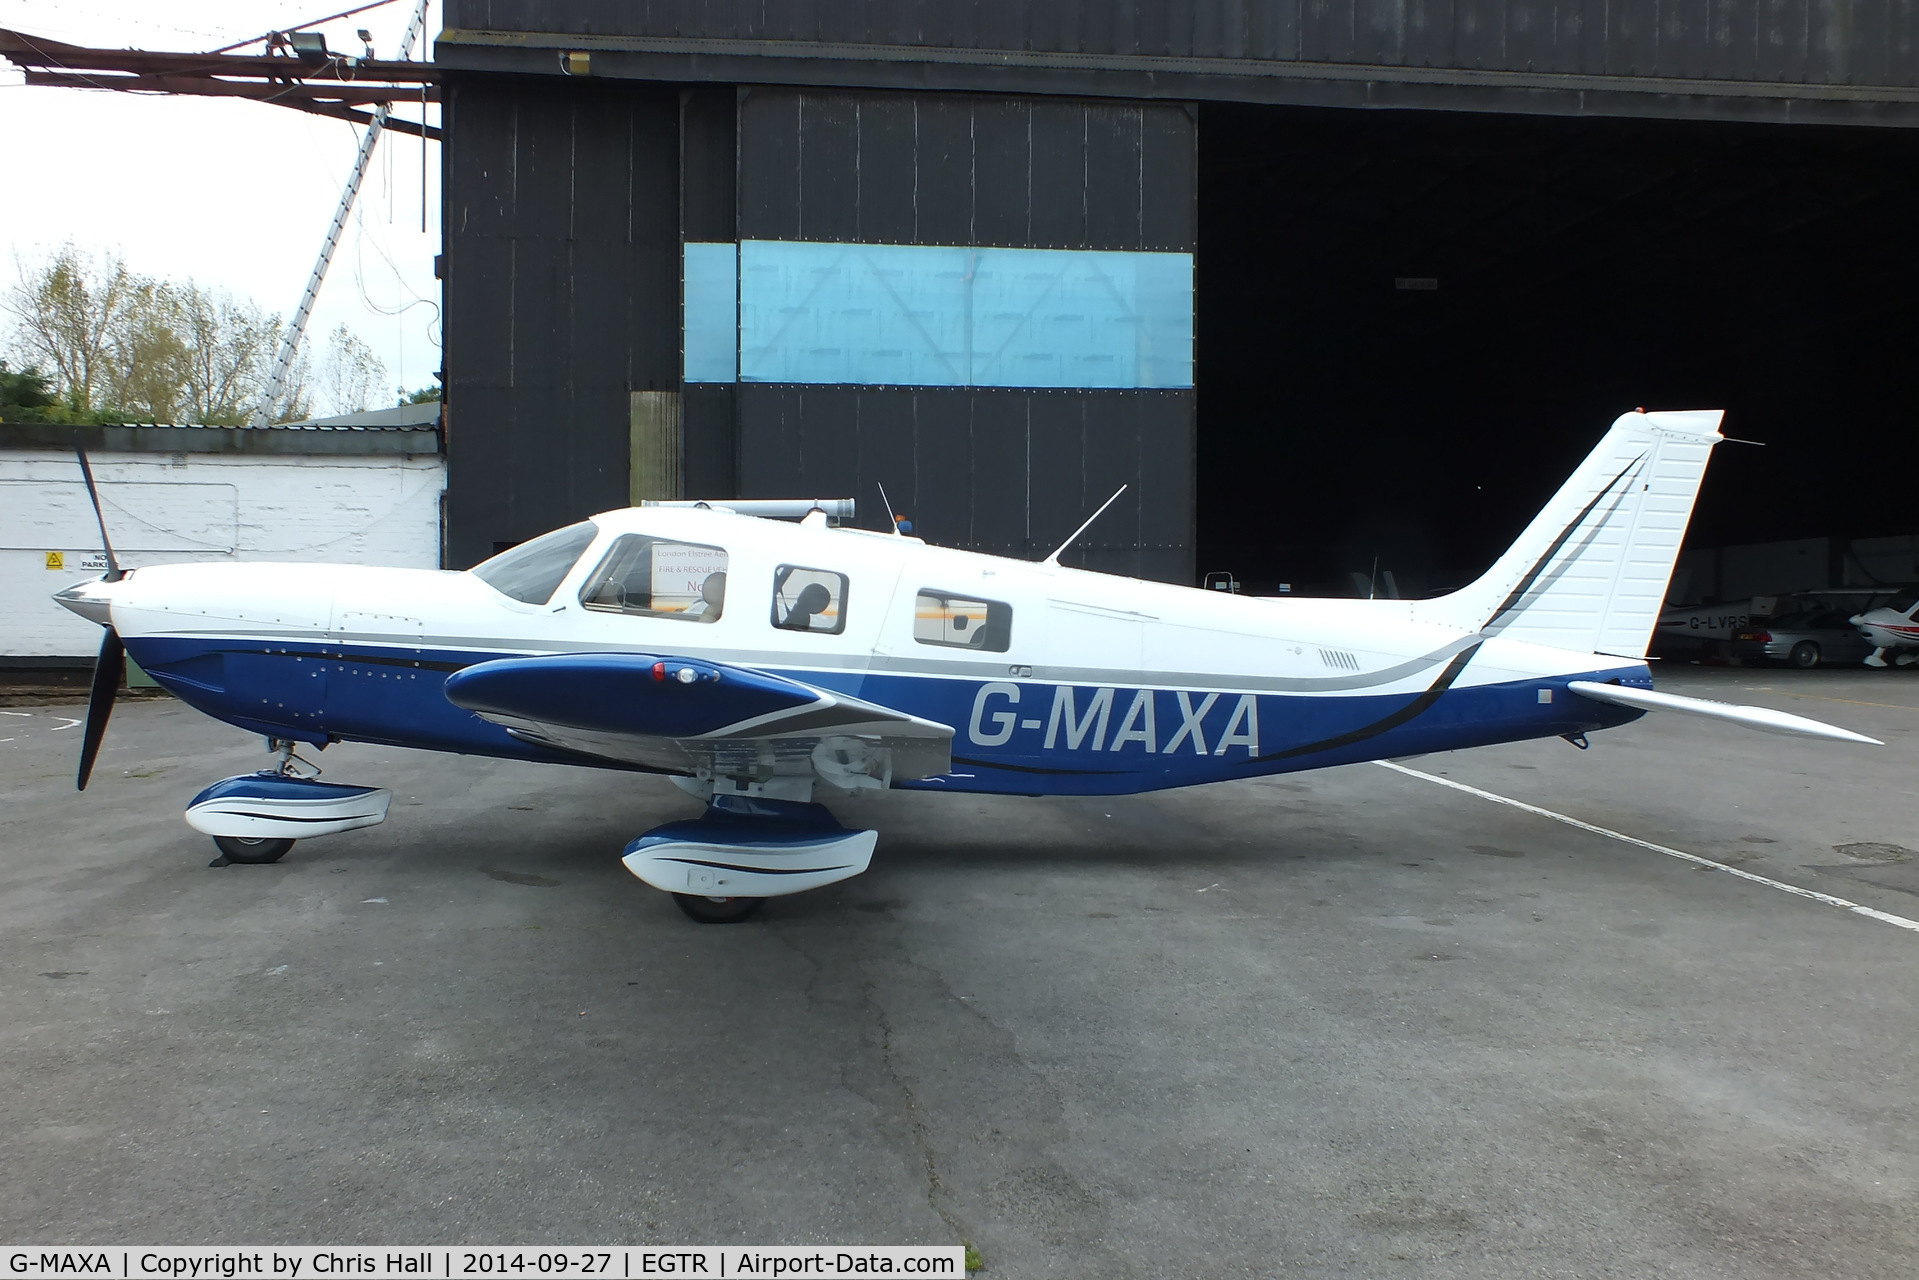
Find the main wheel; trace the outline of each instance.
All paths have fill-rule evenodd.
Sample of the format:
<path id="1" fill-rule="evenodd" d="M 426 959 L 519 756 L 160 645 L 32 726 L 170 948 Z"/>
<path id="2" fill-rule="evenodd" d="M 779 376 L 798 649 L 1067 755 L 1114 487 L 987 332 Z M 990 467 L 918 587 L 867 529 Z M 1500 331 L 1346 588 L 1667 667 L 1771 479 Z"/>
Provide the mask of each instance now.
<path id="1" fill-rule="evenodd" d="M 1789 661 L 1794 668 L 1809 669 L 1816 667 L 1821 662 L 1821 650 L 1816 642 L 1808 640 L 1796 643 L 1789 653 Z"/>
<path id="2" fill-rule="evenodd" d="M 219 850 L 230 862 L 248 864 L 264 864 L 278 861 L 293 847 L 295 840 L 288 838 L 277 839 L 216 836 L 212 838 Z"/>
<path id="3" fill-rule="evenodd" d="M 753 916 L 764 905 L 765 899 L 756 897 L 739 897 L 715 898 L 699 895 L 675 893 L 673 897 L 682 911 L 694 921 L 705 924 L 725 924 L 742 922 Z"/>

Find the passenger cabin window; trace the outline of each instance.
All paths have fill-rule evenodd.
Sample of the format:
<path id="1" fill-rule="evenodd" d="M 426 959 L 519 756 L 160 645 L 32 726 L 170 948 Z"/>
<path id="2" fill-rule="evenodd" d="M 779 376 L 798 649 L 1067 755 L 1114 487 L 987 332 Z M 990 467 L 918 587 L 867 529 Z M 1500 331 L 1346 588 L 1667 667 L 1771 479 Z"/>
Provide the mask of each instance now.
<path id="1" fill-rule="evenodd" d="M 781 629 L 823 634 L 841 634 L 844 630 L 848 578 L 842 573 L 796 566 L 782 565 L 775 570 L 772 624 Z"/>
<path id="2" fill-rule="evenodd" d="M 920 643 L 993 652 L 1005 652 L 1009 649 L 1012 609 L 1007 604 L 923 589 L 917 594 L 914 624 L 914 639 Z"/>
<path id="3" fill-rule="evenodd" d="M 589 610 L 710 622 L 718 621 L 723 611 L 728 555 L 722 548 L 629 534 L 618 538 L 581 593 L 581 603 Z"/>
<path id="4" fill-rule="evenodd" d="M 511 598 L 529 604 L 544 605 L 600 532 L 590 520 L 560 529 L 505 550 L 474 567 L 471 572 L 494 589 Z"/>

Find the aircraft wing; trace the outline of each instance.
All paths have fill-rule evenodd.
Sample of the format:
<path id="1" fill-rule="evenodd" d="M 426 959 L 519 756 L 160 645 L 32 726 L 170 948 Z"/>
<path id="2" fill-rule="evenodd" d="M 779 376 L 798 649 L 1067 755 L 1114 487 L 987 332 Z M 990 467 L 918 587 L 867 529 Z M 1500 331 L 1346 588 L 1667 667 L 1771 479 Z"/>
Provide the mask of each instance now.
<path id="1" fill-rule="evenodd" d="M 465 668 L 447 678 L 447 699 L 529 742 L 674 773 L 740 777 L 811 773 L 843 789 L 883 786 L 890 780 L 931 777 L 950 772 L 952 727 L 754 668 L 681 657 L 619 653 L 580 653 L 497 659 Z"/>

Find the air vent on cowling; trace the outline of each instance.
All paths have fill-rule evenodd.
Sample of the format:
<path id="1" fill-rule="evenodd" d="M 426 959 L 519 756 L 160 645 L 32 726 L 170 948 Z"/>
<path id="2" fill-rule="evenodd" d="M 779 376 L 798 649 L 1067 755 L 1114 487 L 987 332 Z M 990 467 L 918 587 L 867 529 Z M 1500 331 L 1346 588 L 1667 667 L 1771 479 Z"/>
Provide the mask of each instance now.
<path id="1" fill-rule="evenodd" d="M 1340 650 L 1319 649 L 1319 653 L 1325 666 L 1334 669 L 1357 673 L 1360 669 L 1359 661 L 1351 652 Z"/>

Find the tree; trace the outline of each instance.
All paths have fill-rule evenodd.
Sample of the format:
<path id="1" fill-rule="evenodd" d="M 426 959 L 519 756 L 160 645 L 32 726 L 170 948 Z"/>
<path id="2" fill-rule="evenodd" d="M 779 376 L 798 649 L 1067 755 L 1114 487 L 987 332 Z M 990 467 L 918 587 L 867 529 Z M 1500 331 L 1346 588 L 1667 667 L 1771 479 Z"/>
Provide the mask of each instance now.
<path id="1" fill-rule="evenodd" d="M 0 421 L 44 421 L 48 409 L 57 403 L 50 380 L 36 368 L 31 366 L 15 371 L 4 359 L 0 359 Z"/>
<path id="2" fill-rule="evenodd" d="M 256 304 L 189 283 L 180 290 L 180 321 L 186 345 L 183 390 L 188 413 L 195 422 L 223 425 L 244 422 L 262 390 L 279 338 L 278 316 L 265 314 Z"/>
<path id="3" fill-rule="evenodd" d="M 126 319 L 140 283 L 120 258 L 109 254 L 100 264 L 68 242 L 42 267 L 33 271 L 19 263 L 21 280 L 0 304 L 14 318 L 28 361 L 50 367 L 60 392 L 70 408 L 80 411 L 93 410 L 108 385 L 116 338 Z"/>
<path id="4" fill-rule="evenodd" d="M 230 425 L 247 421 L 263 393 L 282 333 L 279 316 L 223 291 L 138 276 L 114 255 L 97 259 L 69 244 L 38 266 L 19 262 L 20 282 L 0 300 L 0 310 L 13 317 L 13 344 L 23 363 L 62 402 L 36 407 L 16 405 L 8 417 L 33 412 L 39 420 L 77 423 L 136 419 Z M 277 422 L 305 419 L 312 413 L 316 380 L 337 412 L 366 409 L 386 386 L 387 370 L 368 344 L 343 325 L 332 334 L 319 380 L 303 342 L 287 374 L 270 418 Z"/>
<path id="5" fill-rule="evenodd" d="M 311 361 L 309 357 L 307 344 L 303 341 L 296 350 L 285 376 L 279 399 L 271 416 L 273 422 L 280 423 L 304 420 L 312 416 L 314 398 Z"/>
<path id="6" fill-rule="evenodd" d="M 167 284 L 139 278 L 129 292 L 127 306 L 110 337 L 110 356 L 102 377 L 104 404 L 113 406 L 121 418 L 169 422 L 183 418 L 183 387 L 189 352 L 181 326 L 184 312 L 182 291 Z"/>
<path id="7" fill-rule="evenodd" d="M 403 387 L 397 388 L 398 398 L 397 406 L 403 406 L 427 403 L 437 403 L 443 399 L 443 391 L 438 385 L 419 388 L 409 392 Z"/>
<path id="8" fill-rule="evenodd" d="M 387 382 L 387 368 L 368 344 L 343 324 L 329 334 L 327 351 L 321 367 L 321 388 L 331 411 L 337 414 L 357 413 L 368 409 Z"/>

